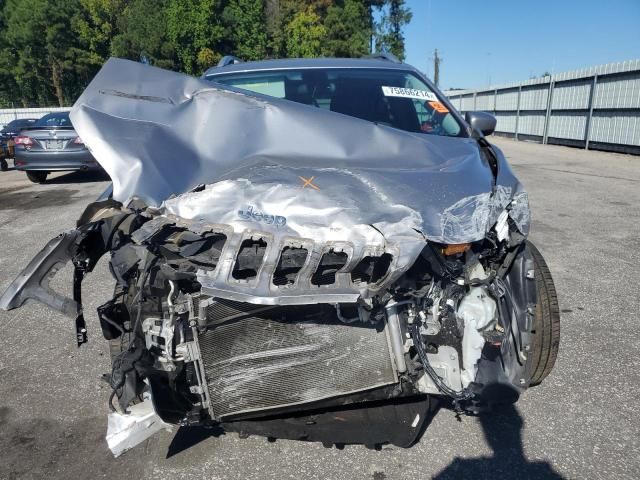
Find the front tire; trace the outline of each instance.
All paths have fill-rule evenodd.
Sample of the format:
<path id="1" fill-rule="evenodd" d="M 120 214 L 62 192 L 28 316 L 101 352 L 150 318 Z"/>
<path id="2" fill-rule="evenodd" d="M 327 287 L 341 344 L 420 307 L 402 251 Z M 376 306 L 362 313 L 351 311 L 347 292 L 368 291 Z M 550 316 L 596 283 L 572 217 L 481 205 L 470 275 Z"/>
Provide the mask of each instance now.
<path id="1" fill-rule="evenodd" d="M 6 159 L 3 158 L 1 159 L 0 160 L 0 170 L 3 171 L 3 172 L 8 170 L 8 161 L 7 163 Z"/>
<path id="2" fill-rule="evenodd" d="M 531 387 L 539 384 L 547 377 L 554 367 L 558 354 L 560 339 L 560 313 L 557 295 L 552 277 L 546 262 L 539 251 L 532 243 L 528 241 L 528 247 L 533 257 L 537 292 L 538 297 L 534 324 L 532 348 L 527 363 L 527 374 Z"/>
<path id="3" fill-rule="evenodd" d="M 41 184 L 45 183 L 48 173 L 49 172 L 35 171 L 27 171 L 26 174 L 28 178 L 31 182 Z"/>

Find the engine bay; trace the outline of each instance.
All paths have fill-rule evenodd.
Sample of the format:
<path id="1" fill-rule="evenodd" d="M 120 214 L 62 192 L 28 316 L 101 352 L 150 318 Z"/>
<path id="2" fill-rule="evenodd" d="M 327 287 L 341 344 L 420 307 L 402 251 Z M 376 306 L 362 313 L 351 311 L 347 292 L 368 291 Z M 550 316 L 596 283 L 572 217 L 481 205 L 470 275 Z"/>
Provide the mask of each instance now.
<path id="1" fill-rule="evenodd" d="M 315 416 L 339 409 L 384 408 L 430 396 L 445 400 L 458 412 L 475 413 L 495 403 L 514 402 L 530 382 L 525 371 L 536 301 L 534 265 L 525 240 L 508 218 L 509 237 L 500 241 L 495 227 L 481 243 L 446 245 L 426 241 L 411 267 L 397 276 L 388 271 L 394 263 L 389 252 L 352 262 L 352 257 L 335 246 L 314 258 L 302 247 L 314 243 L 309 239 L 290 240 L 271 267 L 270 281 L 276 289 L 295 289 L 301 271 L 310 271 L 307 289 L 314 287 L 316 295 L 305 297 L 308 303 L 276 303 L 271 296 L 250 303 L 222 297 L 220 289 L 209 289 L 199 281 L 220 267 L 230 229 L 201 225 L 196 232 L 138 202 L 125 207 L 110 199 L 90 205 L 74 231 L 55 239 L 57 247 L 43 250 L 57 262 L 46 263 L 32 278 L 38 289 L 23 288 L 23 297 L 45 300 L 56 295 L 39 278 L 49 278 L 46 268 L 71 259 L 75 267 L 76 295 L 85 276 L 105 252 L 110 254 L 110 269 L 116 283 L 113 299 L 97 309 L 103 335 L 110 344 L 112 371 L 106 376 L 112 390 L 108 403 L 113 415 L 127 415 L 136 404 L 152 398 L 155 411 L 165 424 L 223 426 L 261 433 L 255 425 L 312 412 Z M 257 259 L 264 259 L 265 242 L 253 240 L 236 251 L 228 268 L 230 281 L 245 286 L 264 269 Z M 86 342 L 87 334 L 78 297 L 48 304 L 75 317 L 78 343 Z M 346 286 L 368 292 L 355 302 L 334 302 Z"/>

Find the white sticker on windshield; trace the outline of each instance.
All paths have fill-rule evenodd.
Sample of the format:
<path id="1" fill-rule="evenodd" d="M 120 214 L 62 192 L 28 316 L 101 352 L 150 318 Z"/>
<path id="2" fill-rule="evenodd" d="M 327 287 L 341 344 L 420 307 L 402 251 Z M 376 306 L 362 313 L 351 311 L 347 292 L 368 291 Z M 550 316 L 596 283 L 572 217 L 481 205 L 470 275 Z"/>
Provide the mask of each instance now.
<path id="1" fill-rule="evenodd" d="M 384 95 L 390 97 L 399 97 L 406 98 L 419 99 L 429 101 L 438 101 L 438 100 L 435 94 L 429 91 L 417 90 L 418 89 L 405 88 L 389 86 L 382 86 L 382 90 Z"/>

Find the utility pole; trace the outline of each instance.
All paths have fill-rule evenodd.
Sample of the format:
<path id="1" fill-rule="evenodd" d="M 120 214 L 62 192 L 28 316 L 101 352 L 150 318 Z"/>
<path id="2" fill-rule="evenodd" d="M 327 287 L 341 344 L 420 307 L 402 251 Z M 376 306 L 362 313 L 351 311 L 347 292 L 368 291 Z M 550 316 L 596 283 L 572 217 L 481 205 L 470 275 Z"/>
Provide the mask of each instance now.
<path id="1" fill-rule="evenodd" d="M 434 52 L 433 63 L 434 61 L 434 83 L 437 88 L 439 85 L 439 77 L 440 63 L 442 60 L 439 56 L 437 48 L 436 48 Z"/>

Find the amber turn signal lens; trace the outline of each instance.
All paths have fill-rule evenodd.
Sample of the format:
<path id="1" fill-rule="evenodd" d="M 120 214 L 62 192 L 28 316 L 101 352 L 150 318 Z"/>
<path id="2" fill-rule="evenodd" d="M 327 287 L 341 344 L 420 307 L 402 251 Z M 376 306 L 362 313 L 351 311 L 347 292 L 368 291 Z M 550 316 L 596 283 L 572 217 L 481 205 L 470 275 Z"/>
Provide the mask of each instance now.
<path id="1" fill-rule="evenodd" d="M 450 244 L 445 246 L 442 250 L 443 255 L 448 256 L 454 255 L 458 254 L 463 253 L 469 250 L 472 245 L 468 243 L 462 244 Z"/>

